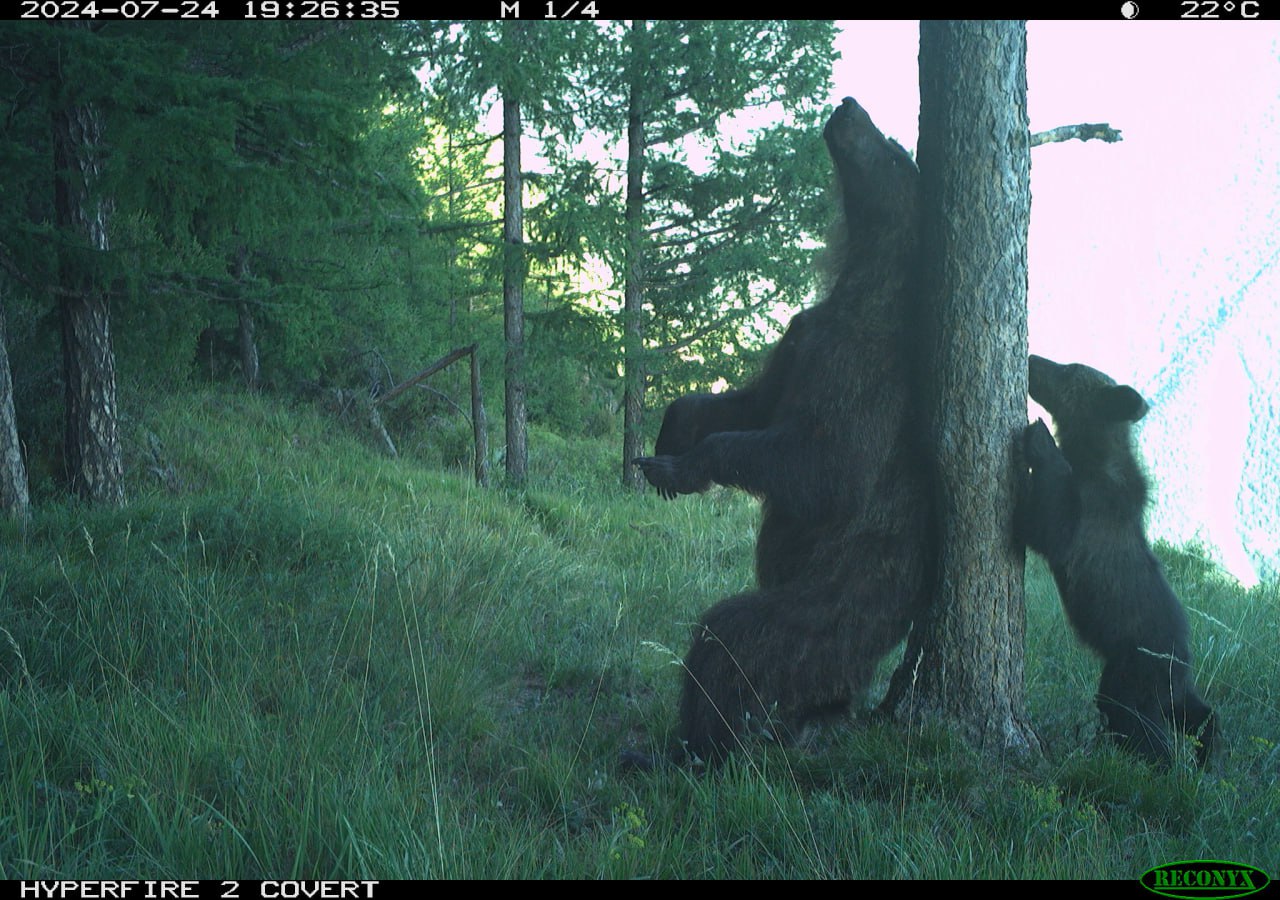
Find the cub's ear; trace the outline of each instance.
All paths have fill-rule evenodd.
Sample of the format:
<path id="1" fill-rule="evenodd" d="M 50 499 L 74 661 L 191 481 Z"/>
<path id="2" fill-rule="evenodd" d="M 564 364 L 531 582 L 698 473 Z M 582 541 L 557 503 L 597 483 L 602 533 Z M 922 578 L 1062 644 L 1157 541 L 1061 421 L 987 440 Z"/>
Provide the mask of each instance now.
<path id="1" fill-rule="evenodd" d="M 1148 404 L 1136 390 L 1126 385 L 1106 387 L 1098 393 L 1096 412 L 1106 421 L 1124 421 L 1135 422 L 1141 419 L 1149 410 Z"/>

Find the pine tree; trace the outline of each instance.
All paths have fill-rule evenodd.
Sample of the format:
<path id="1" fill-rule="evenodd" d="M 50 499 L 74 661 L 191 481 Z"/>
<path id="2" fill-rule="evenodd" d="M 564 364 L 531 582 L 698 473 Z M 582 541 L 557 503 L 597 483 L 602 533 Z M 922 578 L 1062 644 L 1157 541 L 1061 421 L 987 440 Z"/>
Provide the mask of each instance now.
<path id="1" fill-rule="evenodd" d="M 528 250 L 525 240 L 525 191 L 520 149 L 526 125 L 536 130 L 554 130 L 564 134 L 574 130 L 573 117 L 563 109 L 563 99 L 571 89 L 568 79 L 572 61 L 592 27 L 591 23 L 559 23 L 553 28 L 520 21 L 438 25 L 432 55 L 437 67 L 430 82 L 452 117 L 465 119 L 494 102 L 502 106 L 503 181 L 502 262 L 503 294 L 506 472 L 509 484 L 522 485 L 527 477 L 527 360 L 524 295 L 529 268 Z"/>
<path id="2" fill-rule="evenodd" d="M 22 456 L 17 430 L 13 399 L 12 379 L 5 340 L 5 324 L 4 295 L 0 292 L 0 511 L 24 522 L 29 516 L 29 496 L 26 471 Z"/>
<path id="3" fill-rule="evenodd" d="M 1023 552 L 1010 539 L 1020 453 L 1014 449 L 1025 425 L 1027 361 L 1027 234 L 1030 206 L 1024 22 L 922 22 L 921 33 L 921 120 L 920 151 L 924 293 L 937 305 L 923 339 L 931 341 L 933 422 L 939 480 L 941 549 L 938 585 L 930 615 L 913 629 L 904 662 L 895 675 L 884 706 L 902 717 L 937 716 L 956 724 L 975 744 L 1024 752 L 1039 745 L 1025 714 L 1023 687 Z"/>
<path id="4" fill-rule="evenodd" d="M 0 50 L 0 80 L 15 103 L 0 142 L 0 155 L 14 174 L 1 215 L 0 256 L 26 323 L 39 321 L 43 304 L 56 304 L 62 323 L 67 418 L 65 459 L 72 488 L 86 498 L 118 503 L 123 494 L 116 427 L 115 366 L 151 384 L 175 384 L 190 370 L 198 331 L 210 324 L 235 330 L 240 370 L 251 387 L 259 381 L 259 359 L 270 359 L 276 371 L 313 374 L 343 352 L 378 339 L 407 344 L 420 329 L 411 326 L 409 237 L 417 238 L 423 197 L 410 154 L 421 144 L 422 122 L 395 112 L 397 102 L 418 94 L 405 51 L 413 32 L 398 22 L 349 29 L 344 23 L 261 23 L 242 30 L 178 23 L 110 23 L 71 28 L 49 23 L 20 23 Z"/>
<path id="5" fill-rule="evenodd" d="M 644 483 L 629 461 L 644 452 L 644 407 L 647 388 L 669 366 L 674 374 L 667 395 L 679 394 L 697 380 L 690 367 L 678 372 L 681 358 L 699 358 L 711 369 L 742 375 L 744 350 L 774 328 L 763 315 L 781 306 L 800 307 L 813 285 L 808 247 L 825 226 L 829 208 L 822 198 L 828 176 L 816 127 L 821 112 L 817 99 L 827 96 L 834 30 L 829 22 L 637 21 L 604 25 L 580 70 L 590 85 L 582 111 L 587 127 L 614 137 L 625 165 L 621 202 L 603 204 L 595 213 L 601 255 L 624 280 L 621 322 L 623 377 L 623 483 L 640 490 Z M 754 111 L 777 119 L 743 139 L 730 137 L 730 119 Z M 690 154 L 705 153 L 706 165 L 695 165 Z"/>

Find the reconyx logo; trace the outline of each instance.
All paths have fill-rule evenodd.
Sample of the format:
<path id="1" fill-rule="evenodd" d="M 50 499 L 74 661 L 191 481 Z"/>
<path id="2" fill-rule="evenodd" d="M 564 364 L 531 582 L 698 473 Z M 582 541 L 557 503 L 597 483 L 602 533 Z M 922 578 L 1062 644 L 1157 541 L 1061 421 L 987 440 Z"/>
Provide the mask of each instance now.
<path id="1" fill-rule="evenodd" d="M 1238 898 L 1263 890 L 1271 882 L 1269 876 L 1260 869 L 1240 863 L 1212 860 L 1195 860 L 1170 863 L 1152 868 L 1141 876 L 1140 883 L 1154 893 L 1167 897 L 1189 900 Z"/>

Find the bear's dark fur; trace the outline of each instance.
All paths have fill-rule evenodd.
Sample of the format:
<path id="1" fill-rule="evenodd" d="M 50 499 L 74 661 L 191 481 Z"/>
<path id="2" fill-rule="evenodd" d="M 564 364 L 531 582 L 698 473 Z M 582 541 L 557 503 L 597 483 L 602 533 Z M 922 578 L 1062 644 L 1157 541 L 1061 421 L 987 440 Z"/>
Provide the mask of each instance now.
<path id="1" fill-rule="evenodd" d="M 782 392 L 790 382 L 797 349 L 805 332 L 804 320 L 808 311 L 802 311 L 793 317 L 786 332 L 770 354 L 764 371 L 749 387 L 720 394 L 690 394 L 673 401 L 666 410 L 655 448 L 656 457 L 678 457 L 690 450 L 708 435 L 725 431 L 751 431 L 767 428 L 774 410 L 778 407 Z M 782 512 L 765 495 L 756 548 L 756 569 L 758 585 L 770 587 L 790 580 L 803 571 L 822 528 L 822 523 L 806 523 Z M 659 492 L 665 499 L 673 499 L 679 494 L 659 485 Z M 640 465 L 649 465 L 648 461 L 637 460 Z"/>
<path id="2" fill-rule="evenodd" d="M 848 98 L 831 116 L 823 133 L 837 173 L 844 223 L 832 288 L 824 301 L 795 317 L 758 378 L 742 391 L 682 397 L 667 408 L 655 455 L 635 461 L 663 496 L 704 491 L 713 483 L 741 488 L 763 499 L 762 521 L 757 544 L 757 590 L 723 600 L 703 615 L 686 658 L 679 733 L 692 756 L 708 760 L 720 757 L 749 732 L 764 730 L 784 738 L 812 720 L 843 710 L 864 690 L 878 661 L 902 640 L 929 595 L 934 565 L 931 471 L 917 386 L 921 368 L 911 335 L 919 319 L 915 306 L 917 169 L 905 150 L 881 134 L 858 103 Z"/>
<path id="3" fill-rule="evenodd" d="M 1148 406 L 1138 392 L 1087 366 L 1058 364 L 1034 355 L 1029 358 L 1029 393 L 1054 417 L 1057 444 L 1042 419 L 1026 427 L 1023 450 L 1030 470 L 1018 508 L 1017 524 L 1024 542 L 1045 557 L 1055 578 L 1067 617 L 1080 639 L 1104 660 L 1096 702 L 1110 731 L 1123 746 L 1153 762 L 1168 764 L 1172 748 L 1166 724 L 1185 734 L 1198 735 L 1197 759 L 1203 765 L 1211 748 L 1215 717 L 1194 686 L 1186 615 L 1146 540 L 1143 521 L 1148 485 L 1132 447 L 1131 425 L 1145 414 Z"/>

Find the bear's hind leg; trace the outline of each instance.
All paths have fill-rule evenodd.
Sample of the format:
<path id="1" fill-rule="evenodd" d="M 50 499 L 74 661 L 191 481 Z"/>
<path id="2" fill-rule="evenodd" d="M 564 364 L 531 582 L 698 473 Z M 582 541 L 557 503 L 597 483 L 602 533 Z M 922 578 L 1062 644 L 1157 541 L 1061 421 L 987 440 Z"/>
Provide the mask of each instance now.
<path id="1" fill-rule="evenodd" d="M 808 724 L 846 712 L 853 698 L 865 687 L 875 662 L 858 654 L 850 639 L 854 614 L 848 605 L 833 601 L 823 589 L 809 585 L 790 585 L 733 596 L 722 601 L 704 613 L 684 661 L 685 675 L 680 711 L 680 735 L 690 756 L 714 763 L 736 749 L 744 737 L 763 736 L 784 744 L 794 739 Z"/>
<path id="2" fill-rule="evenodd" d="M 1168 766 L 1172 756 L 1172 746 L 1165 724 L 1166 713 L 1161 707 L 1158 694 L 1145 678 L 1142 664 L 1129 665 L 1113 660 L 1105 664 L 1100 681 L 1096 702 L 1103 716 L 1106 728 L 1120 746 L 1154 764 Z"/>
<path id="3" fill-rule="evenodd" d="M 1199 695 L 1193 686 L 1188 683 L 1181 703 L 1175 705 L 1174 714 L 1174 724 L 1177 729 L 1194 740 L 1197 763 L 1201 768 L 1205 766 L 1212 751 L 1216 728 L 1216 717 L 1213 710 Z"/>

